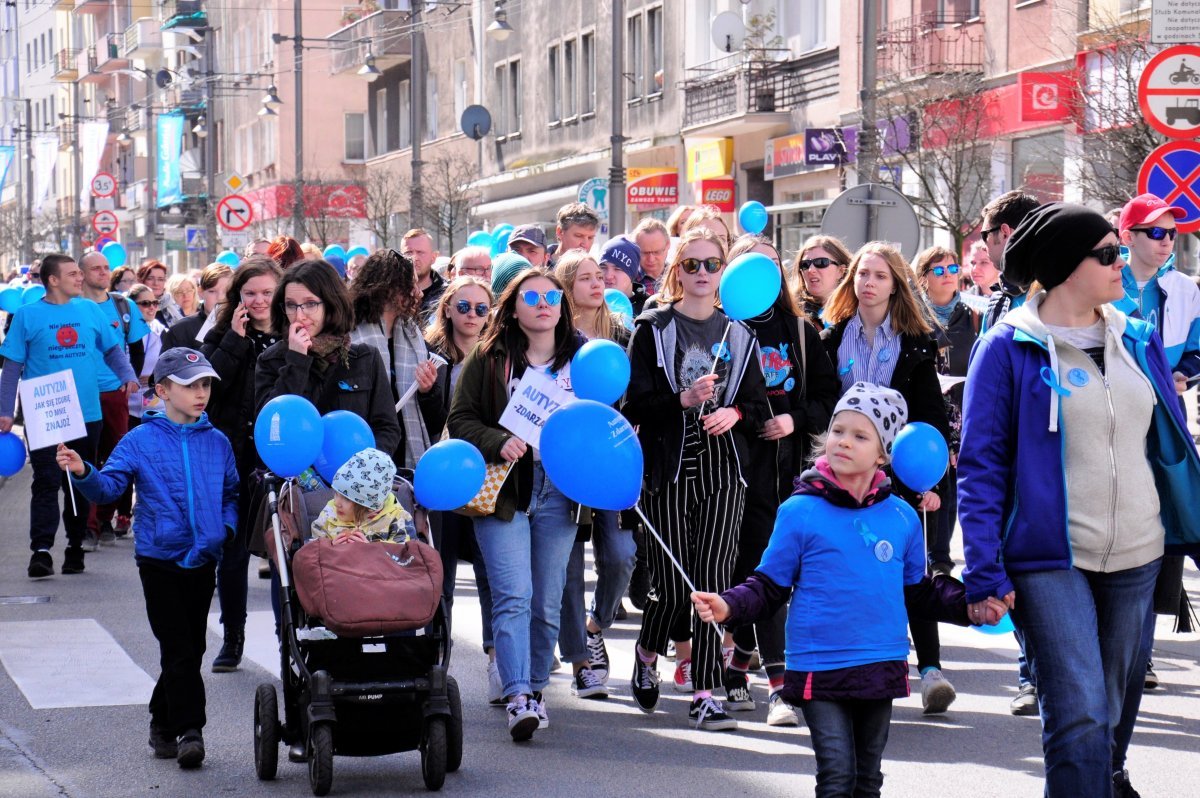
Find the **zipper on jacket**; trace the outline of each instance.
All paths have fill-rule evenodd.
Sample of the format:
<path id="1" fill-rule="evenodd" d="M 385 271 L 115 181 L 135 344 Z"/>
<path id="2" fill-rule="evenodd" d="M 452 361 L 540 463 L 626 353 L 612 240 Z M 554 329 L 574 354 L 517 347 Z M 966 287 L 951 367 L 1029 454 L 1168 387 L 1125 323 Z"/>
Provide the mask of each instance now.
<path id="1" fill-rule="evenodd" d="M 1116 531 L 1117 497 L 1117 467 L 1115 455 L 1115 437 L 1116 427 L 1115 408 L 1112 400 L 1111 385 L 1106 375 L 1102 375 L 1102 381 L 1105 388 L 1107 406 L 1109 417 L 1109 431 L 1108 448 L 1111 482 L 1111 496 L 1109 518 L 1109 535 L 1101 563 L 1101 572 L 1106 569 L 1108 560 L 1115 542 Z"/>
<path id="2" fill-rule="evenodd" d="M 190 466 L 190 458 L 188 446 L 188 433 L 186 429 L 180 429 L 182 445 L 182 449 L 184 464 L 184 476 L 187 487 L 186 489 L 189 525 L 193 536 L 193 543 L 194 547 L 198 543 L 196 526 L 194 514 L 194 504 L 192 484 L 192 474 Z"/>

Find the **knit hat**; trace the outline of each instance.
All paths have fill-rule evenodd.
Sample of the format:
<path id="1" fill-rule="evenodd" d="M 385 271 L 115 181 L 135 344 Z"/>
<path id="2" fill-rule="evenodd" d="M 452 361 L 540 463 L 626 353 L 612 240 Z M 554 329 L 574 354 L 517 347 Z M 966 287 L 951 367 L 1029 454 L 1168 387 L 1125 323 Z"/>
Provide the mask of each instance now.
<path id="1" fill-rule="evenodd" d="M 1147 193 L 1133 198 L 1122 208 L 1119 218 L 1118 226 L 1119 230 L 1124 231 L 1136 226 L 1150 223 L 1169 211 L 1176 220 L 1186 218 L 1187 212 L 1182 208 L 1170 205 L 1162 199 L 1155 195 Z"/>
<path id="2" fill-rule="evenodd" d="M 1035 279 L 1048 290 L 1063 283 L 1105 236 L 1115 231 L 1105 217 L 1093 210 L 1080 205 L 1057 202 L 1043 205 L 1030 212 L 1021 222 L 1006 243 L 1003 257 L 1005 277 L 1022 288 L 1027 288 Z"/>
<path id="3" fill-rule="evenodd" d="M 636 244 L 623 236 L 619 236 L 611 239 L 603 245 L 600 261 L 601 265 L 608 263 L 620 268 L 629 278 L 631 282 L 636 283 L 641 279 L 642 273 L 640 265 L 641 255 L 640 250 Z"/>
<path id="4" fill-rule="evenodd" d="M 853 384 L 840 399 L 834 409 L 832 418 L 837 416 L 841 411 L 853 411 L 861 413 L 872 423 L 878 433 L 887 461 L 891 459 L 892 446 L 899 431 L 907 421 L 908 413 L 906 401 L 898 391 L 871 383 L 859 381 Z"/>
<path id="5" fill-rule="evenodd" d="M 532 267 L 531 263 L 522 256 L 510 251 L 501 254 L 492 260 L 492 289 L 495 296 L 499 297 L 510 282 L 524 270 Z"/>
<path id="6" fill-rule="evenodd" d="M 358 505 L 368 508 L 372 512 L 378 512 L 384 505 L 388 494 L 392 491 L 393 481 L 396 475 L 396 467 L 391 458 L 383 452 L 374 448 L 366 448 L 355 454 L 335 472 L 331 487 L 337 492 Z"/>

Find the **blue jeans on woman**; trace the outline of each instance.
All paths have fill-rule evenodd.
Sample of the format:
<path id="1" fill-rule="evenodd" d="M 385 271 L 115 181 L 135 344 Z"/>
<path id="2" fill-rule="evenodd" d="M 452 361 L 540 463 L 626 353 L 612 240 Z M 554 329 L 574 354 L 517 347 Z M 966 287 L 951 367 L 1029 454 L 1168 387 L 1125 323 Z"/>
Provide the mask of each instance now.
<path id="1" fill-rule="evenodd" d="M 1012 619 L 1024 636 L 1026 653 L 1039 694 L 1046 779 L 1045 795 L 1051 797 L 1111 795 L 1116 740 L 1127 733 L 1135 718 L 1123 712 L 1129 691 L 1141 691 L 1146 661 L 1142 642 L 1161 560 L 1157 559 L 1147 565 L 1111 573 L 1090 572 L 1076 568 L 1009 575 L 1017 593 Z M 1140 669 L 1137 680 L 1130 676 Z"/>
<path id="2" fill-rule="evenodd" d="M 819 798 L 877 798 L 880 794 L 883 780 L 881 761 L 888 737 L 892 708 L 892 699 L 850 699 L 846 700 L 806 700 L 799 705 L 808 727 L 817 764 L 815 795 Z"/>
<path id="3" fill-rule="evenodd" d="M 589 616 L 602 631 L 611 627 L 617 609 L 628 586 L 636 560 L 636 547 L 631 530 L 619 529 L 619 511 L 593 511 L 592 544 L 597 574 L 596 587 L 590 611 L 585 613 L 585 590 L 584 543 L 575 544 L 570 558 L 562 606 L 559 645 L 564 661 L 570 663 L 585 662 L 589 659 L 586 647 L 586 621 Z"/>
<path id="4" fill-rule="evenodd" d="M 489 516 L 475 519 L 476 539 L 485 561 L 493 607 L 492 626 L 497 662 L 505 696 L 528 695 L 548 685 L 550 668 L 559 632 L 560 611 L 568 561 L 578 528 L 573 518 L 571 503 L 546 476 L 540 461 L 534 461 L 531 500 L 527 513 L 517 512 L 509 522 Z"/>

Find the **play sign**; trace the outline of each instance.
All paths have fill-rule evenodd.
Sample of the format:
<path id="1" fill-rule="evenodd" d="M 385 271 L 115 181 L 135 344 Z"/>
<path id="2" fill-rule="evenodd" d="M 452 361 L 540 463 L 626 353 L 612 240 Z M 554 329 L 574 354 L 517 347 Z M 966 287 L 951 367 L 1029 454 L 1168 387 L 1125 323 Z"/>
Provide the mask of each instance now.
<path id="1" fill-rule="evenodd" d="M 1161 51 L 1151 59 L 1143 71 L 1138 86 L 1138 99 L 1141 110 L 1148 124 L 1162 134 L 1172 138 L 1193 138 L 1200 135 L 1200 45 L 1178 45 Z"/>
<path id="2" fill-rule="evenodd" d="M 1142 164 L 1138 178 L 1138 193 L 1151 193 L 1161 198 L 1168 204 L 1181 208 L 1187 212 L 1187 217 L 1177 220 L 1177 229 L 1184 234 L 1200 230 L 1200 143 L 1179 141 L 1164 144 L 1153 151 Z"/>

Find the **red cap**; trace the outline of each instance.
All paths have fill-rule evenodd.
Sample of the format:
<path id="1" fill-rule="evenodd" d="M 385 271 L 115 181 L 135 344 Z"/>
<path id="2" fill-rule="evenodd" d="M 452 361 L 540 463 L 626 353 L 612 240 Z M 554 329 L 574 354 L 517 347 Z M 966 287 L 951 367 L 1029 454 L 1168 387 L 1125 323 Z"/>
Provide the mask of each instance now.
<path id="1" fill-rule="evenodd" d="M 1162 199 L 1155 195 L 1147 193 L 1138 196 L 1129 201 L 1123 208 L 1119 217 L 1119 230 L 1123 231 L 1139 225 L 1147 224 L 1166 212 L 1170 211 L 1176 220 L 1182 219 L 1187 216 L 1187 212 L 1181 208 L 1174 206 L 1170 206 Z"/>

